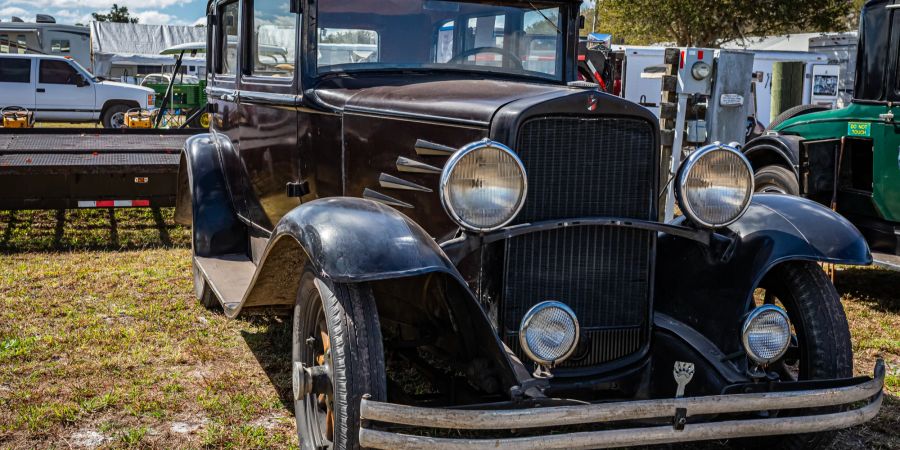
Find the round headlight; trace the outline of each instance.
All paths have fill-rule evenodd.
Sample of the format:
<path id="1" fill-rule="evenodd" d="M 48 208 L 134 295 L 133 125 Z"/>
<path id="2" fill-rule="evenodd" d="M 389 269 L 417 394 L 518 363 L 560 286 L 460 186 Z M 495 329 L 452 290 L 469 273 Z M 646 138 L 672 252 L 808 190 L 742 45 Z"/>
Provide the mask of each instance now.
<path id="1" fill-rule="evenodd" d="M 554 365 L 567 359 L 575 350 L 579 337 L 579 326 L 574 312 L 566 305 L 557 301 L 544 301 L 534 306 L 525 314 L 520 325 L 519 336 L 520 344 L 528 357 L 542 365 Z"/>
<path id="2" fill-rule="evenodd" d="M 686 216 L 699 225 L 712 228 L 726 226 L 738 220 L 749 207 L 754 189 L 754 179 L 751 165 L 741 152 L 734 148 L 719 144 L 713 144 L 697 150 L 686 159 L 679 170 L 676 186 L 676 193 L 681 209 Z"/>
<path id="3" fill-rule="evenodd" d="M 745 320 L 742 330 L 742 342 L 749 358 L 761 365 L 766 365 L 779 359 L 785 354 L 791 341 L 790 323 L 786 311 L 774 305 L 765 305 L 754 309 Z"/>
<path id="4" fill-rule="evenodd" d="M 475 231 L 492 231 L 505 225 L 513 219 L 522 207 L 526 198 L 527 184 L 524 166 L 515 153 L 506 146 L 492 141 L 485 140 L 467 145 L 453 155 L 444 168 L 441 177 L 441 200 L 444 207 L 453 220 L 465 228 Z"/>

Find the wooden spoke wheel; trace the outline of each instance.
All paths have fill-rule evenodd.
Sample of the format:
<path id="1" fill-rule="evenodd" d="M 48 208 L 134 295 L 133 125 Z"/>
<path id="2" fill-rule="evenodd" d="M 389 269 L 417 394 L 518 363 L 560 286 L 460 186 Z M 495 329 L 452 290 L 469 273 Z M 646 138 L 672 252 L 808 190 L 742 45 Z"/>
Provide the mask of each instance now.
<path id="1" fill-rule="evenodd" d="M 369 394 L 375 399 L 384 399 L 386 395 L 384 363 L 380 327 L 374 298 L 369 285 L 332 283 L 318 278 L 310 271 L 305 271 L 294 311 L 292 330 L 292 366 L 294 381 L 294 404 L 300 447 L 307 449 L 345 449 L 358 447 L 359 419 L 359 406 L 363 395 Z"/>
<path id="2" fill-rule="evenodd" d="M 754 295 L 754 302 L 748 306 L 748 310 L 766 304 L 779 306 L 787 312 L 793 334 L 790 346 L 784 356 L 767 367 L 766 371 L 776 373 L 782 381 L 795 381 L 850 378 L 854 372 L 849 328 L 840 298 L 833 285 L 820 266 L 812 262 L 788 262 L 775 267 L 764 279 Z M 738 447 L 753 448 L 815 449 L 827 447 L 835 433 L 833 432 L 755 438 L 737 441 Z M 835 408 L 819 408 L 816 413 L 835 412 Z M 780 416 L 791 415 L 791 411 L 776 412 Z M 803 414 L 811 413 L 807 409 Z"/>

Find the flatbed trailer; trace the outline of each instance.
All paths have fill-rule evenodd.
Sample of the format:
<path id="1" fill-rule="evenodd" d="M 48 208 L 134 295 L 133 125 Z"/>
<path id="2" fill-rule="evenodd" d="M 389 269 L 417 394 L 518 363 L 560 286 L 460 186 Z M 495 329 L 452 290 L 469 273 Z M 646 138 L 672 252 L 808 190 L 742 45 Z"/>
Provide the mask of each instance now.
<path id="1" fill-rule="evenodd" d="M 169 207 L 175 204 L 176 182 L 181 150 L 185 140 L 197 130 L 59 128 L 10 129 L 0 128 L 0 210 L 126 207 Z"/>

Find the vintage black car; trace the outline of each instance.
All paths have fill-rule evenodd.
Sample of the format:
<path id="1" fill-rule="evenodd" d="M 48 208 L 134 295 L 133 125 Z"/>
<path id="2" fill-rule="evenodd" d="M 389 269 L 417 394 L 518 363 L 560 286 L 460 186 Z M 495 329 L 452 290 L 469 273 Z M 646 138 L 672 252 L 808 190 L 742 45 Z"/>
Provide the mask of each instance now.
<path id="1" fill-rule="evenodd" d="M 659 124 L 648 110 L 576 80 L 580 1 L 290 0 L 214 0 L 208 4 L 210 131 L 186 142 L 179 180 L 177 220 L 192 225 L 196 294 L 206 307 L 222 307 L 226 316 L 293 311 L 292 376 L 298 434 L 303 448 L 586 448 L 748 437 L 742 444 L 815 449 L 828 439 L 827 431 L 869 421 L 881 406 L 884 366 L 879 361 L 873 378 L 853 378 L 850 333 L 838 295 L 817 262 L 868 265 L 872 260 L 865 242 L 849 222 L 820 205 L 801 198 L 753 193 L 753 171 L 738 149 L 717 144 L 692 152 L 673 178 L 661 172 Z M 684 215 L 669 224 L 659 221 L 661 192 L 672 185 Z"/>

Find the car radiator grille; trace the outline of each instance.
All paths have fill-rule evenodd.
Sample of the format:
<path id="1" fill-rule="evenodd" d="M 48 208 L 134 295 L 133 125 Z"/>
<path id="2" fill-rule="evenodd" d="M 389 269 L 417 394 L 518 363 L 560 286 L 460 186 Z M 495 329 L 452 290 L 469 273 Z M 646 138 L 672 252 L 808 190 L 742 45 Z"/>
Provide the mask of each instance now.
<path id="1" fill-rule="evenodd" d="M 595 226 L 579 226 L 526 234 L 506 240 L 503 301 L 501 311 L 505 342 L 523 358 L 516 331 L 523 316 L 532 305 L 544 300 L 557 300 L 567 304 L 575 311 L 582 329 L 580 344 L 574 355 L 562 367 L 588 367 L 616 360 L 639 351 L 647 342 L 650 312 L 654 232 L 627 228 Z M 657 148 L 654 127 L 643 120 L 620 118 L 543 117 L 527 121 L 521 128 L 516 149 L 525 166 L 529 183 L 528 199 L 514 223 L 596 216 L 653 220 L 655 212 Z"/>

